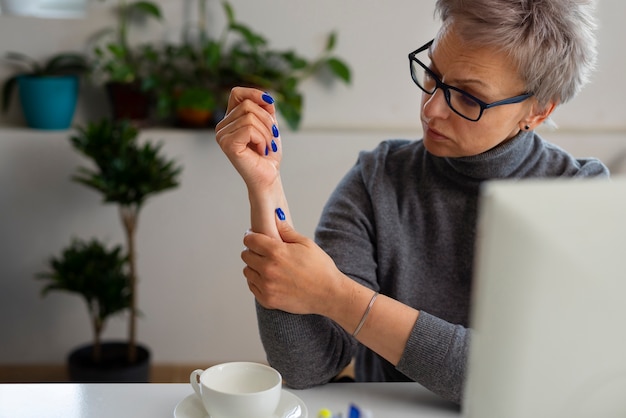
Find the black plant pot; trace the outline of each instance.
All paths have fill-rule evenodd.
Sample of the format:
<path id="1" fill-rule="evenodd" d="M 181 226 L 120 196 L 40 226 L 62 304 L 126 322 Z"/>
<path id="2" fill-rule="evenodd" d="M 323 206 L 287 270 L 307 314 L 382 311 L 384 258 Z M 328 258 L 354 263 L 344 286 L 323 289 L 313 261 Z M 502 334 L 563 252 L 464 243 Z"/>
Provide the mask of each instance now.
<path id="1" fill-rule="evenodd" d="M 80 347 L 72 351 L 68 357 L 68 368 L 70 380 L 77 383 L 107 383 L 111 382 L 130 383 L 149 383 L 150 375 L 150 352 L 145 346 L 137 345 L 137 361 L 133 363 L 127 362 L 127 356 L 128 344 L 125 342 L 106 342 L 102 344 L 102 361 L 96 365 L 92 359 L 92 350 L 93 346 L 91 344 Z"/>

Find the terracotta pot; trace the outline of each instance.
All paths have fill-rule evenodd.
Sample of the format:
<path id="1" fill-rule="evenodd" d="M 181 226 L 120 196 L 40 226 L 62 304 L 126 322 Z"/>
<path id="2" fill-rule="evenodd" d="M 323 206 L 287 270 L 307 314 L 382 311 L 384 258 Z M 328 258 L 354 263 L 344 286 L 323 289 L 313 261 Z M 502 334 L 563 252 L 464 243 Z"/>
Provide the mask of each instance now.
<path id="1" fill-rule="evenodd" d="M 177 124 L 182 127 L 195 128 L 210 128 L 215 126 L 213 116 L 213 112 L 211 111 L 199 109 L 193 109 L 189 108 L 187 109 L 184 108 L 176 110 L 176 114 Z"/>

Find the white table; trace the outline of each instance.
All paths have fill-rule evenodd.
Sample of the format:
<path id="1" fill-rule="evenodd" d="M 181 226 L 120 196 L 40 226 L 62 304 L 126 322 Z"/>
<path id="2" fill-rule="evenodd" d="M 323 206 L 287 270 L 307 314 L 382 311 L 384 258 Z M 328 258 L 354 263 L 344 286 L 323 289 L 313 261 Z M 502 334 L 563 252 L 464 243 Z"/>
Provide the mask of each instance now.
<path id="1" fill-rule="evenodd" d="M 75 418 L 79 417 L 94 418 L 121 418 L 125 417 L 142 418 L 172 418 L 176 404 L 194 392 L 189 384 L 72 384 L 68 383 L 48 384 L 0 384 L 0 418 L 22 418 L 26 417 L 41 418 Z M 435 418 L 460 417 L 459 407 L 442 400 L 416 383 L 334 383 L 302 391 L 289 390 L 305 403 L 309 412 L 308 418 L 317 418 L 317 412 L 324 407 L 336 413 L 342 412 L 344 418 L 351 403 L 371 411 L 373 418 Z"/>

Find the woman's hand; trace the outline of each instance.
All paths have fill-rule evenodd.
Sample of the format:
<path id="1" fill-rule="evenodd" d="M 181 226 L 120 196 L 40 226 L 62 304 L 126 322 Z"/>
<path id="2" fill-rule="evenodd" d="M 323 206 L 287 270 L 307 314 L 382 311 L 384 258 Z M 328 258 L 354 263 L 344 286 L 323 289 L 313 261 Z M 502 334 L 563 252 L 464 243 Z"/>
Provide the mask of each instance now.
<path id="1" fill-rule="evenodd" d="M 279 175 L 279 169 L 282 153 L 279 132 L 277 126 L 275 109 L 272 97 L 261 91 L 249 88 L 235 87 L 230 94 L 226 116 L 216 125 L 216 140 L 233 165 L 242 177 L 249 189 L 262 191 L 273 185 Z"/>
<path id="2" fill-rule="evenodd" d="M 345 279 L 352 282 L 339 271 L 332 259 L 318 246 L 311 240 L 297 232 L 286 221 L 279 221 L 280 240 L 257 233 L 248 233 L 244 238 L 245 249 L 241 256 L 246 265 L 244 272 L 249 288 L 263 308 L 277 309 L 296 314 L 314 314 L 327 315 L 335 298 L 341 296 Z"/>

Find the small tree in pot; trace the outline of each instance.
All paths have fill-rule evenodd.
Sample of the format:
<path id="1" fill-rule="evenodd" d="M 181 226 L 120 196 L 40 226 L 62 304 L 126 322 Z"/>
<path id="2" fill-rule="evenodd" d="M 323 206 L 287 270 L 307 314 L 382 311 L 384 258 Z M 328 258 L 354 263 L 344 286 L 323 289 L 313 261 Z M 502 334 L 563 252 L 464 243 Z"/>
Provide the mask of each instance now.
<path id="1" fill-rule="evenodd" d="M 101 193 L 104 203 L 117 203 L 126 238 L 129 266 L 131 295 L 130 306 L 128 360 L 133 363 L 136 358 L 137 278 L 135 241 L 140 212 L 149 197 L 179 185 L 178 176 L 183 169 L 160 154 L 161 145 L 147 142 L 142 145 L 138 143 L 139 130 L 127 120 L 115 121 L 104 119 L 99 122 L 93 122 L 84 127 L 78 127 L 78 134 L 70 138 L 74 148 L 94 162 L 95 168 L 80 167 L 73 179 Z"/>
<path id="2" fill-rule="evenodd" d="M 86 381 L 111 381 L 115 378 L 106 370 L 99 376 L 100 368 L 107 366 L 106 362 L 98 363 L 101 359 L 99 354 L 100 336 L 106 317 L 113 313 L 129 309 L 128 343 L 114 345 L 115 359 L 109 359 L 118 368 L 136 369 L 140 368 L 141 372 L 129 372 L 133 381 L 147 381 L 149 354 L 143 346 L 140 357 L 136 338 L 137 306 L 137 277 L 135 241 L 140 211 L 150 196 L 179 186 L 178 178 L 182 170 L 173 160 L 169 160 L 161 154 L 161 145 L 146 141 L 142 144 L 138 143 L 139 130 L 127 120 L 105 119 L 77 127 L 77 133 L 69 139 L 75 149 L 93 162 L 92 167 L 79 167 L 73 180 L 101 193 L 104 203 L 115 203 L 118 207 L 126 239 L 127 252 L 123 254 L 120 246 L 109 250 L 95 240 L 88 244 L 76 240 L 59 258 L 50 259 L 51 271 L 40 275 L 50 281 L 44 289 L 44 294 L 52 290 L 66 290 L 79 293 L 86 299 L 94 329 L 95 339 L 91 364 L 85 366 Z M 125 349 L 124 362 L 117 353 L 120 349 Z M 72 360 L 76 350 L 70 358 L 70 373 L 72 369 Z M 136 376 L 145 370 L 145 378 Z M 125 376 L 122 370 L 116 376 Z"/>
<path id="3" fill-rule="evenodd" d="M 64 291 L 77 294 L 83 297 L 87 306 L 93 331 L 92 362 L 99 365 L 102 361 L 102 355 L 101 336 L 109 317 L 125 310 L 130 306 L 130 277 L 128 273 L 126 257 L 121 246 L 116 246 L 110 249 L 96 239 L 86 242 L 75 238 L 70 245 L 62 251 L 61 255 L 57 257 L 51 257 L 49 261 L 49 271 L 39 274 L 38 278 L 47 282 L 42 291 L 44 296 L 53 291 Z"/>

